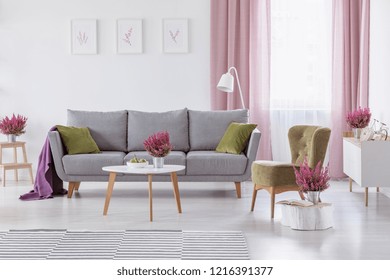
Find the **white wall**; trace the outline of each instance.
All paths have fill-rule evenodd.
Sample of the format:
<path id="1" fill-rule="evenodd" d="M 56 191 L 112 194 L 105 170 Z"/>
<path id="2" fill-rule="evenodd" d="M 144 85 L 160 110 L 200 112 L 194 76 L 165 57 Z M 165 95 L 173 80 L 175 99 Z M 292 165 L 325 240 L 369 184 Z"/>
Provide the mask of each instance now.
<path id="1" fill-rule="evenodd" d="M 369 90 L 369 104 L 373 117 L 378 119 L 385 123 L 390 127 L 390 34 L 389 30 L 390 26 L 390 0 L 371 0 L 370 29 L 370 72 L 369 81 L 370 85 Z M 389 197 L 390 194 L 390 189 L 383 189 Z"/>
<path id="2" fill-rule="evenodd" d="M 18 113 L 28 117 L 27 133 L 19 139 L 27 142 L 27 148 L 30 161 L 36 166 L 39 153 L 49 128 L 56 124 L 66 124 L 66 108 L 88 110 L 99 110 L 103 111 L 129 109 L 149 111 L 161 111 L 179 109 L 185 107 L 204 110 L 209 109 L 209 46 L 210 39 L 209 0 L 45 0 L 0 0 L 0 116 Z M 70 55 L 70 20 L 80 18 L 98 19 L 98 55 Z M 144 54 L 116 55 L 116 22 L 117 18 L 143 18 Z M 161 22 L 162 18 L 188 18 L 190 34 L 189 39 L 190 52 L 186 54 L 162 54 Z M 6 137 L 0 134 L 0 141 L 5 141 Z"/>

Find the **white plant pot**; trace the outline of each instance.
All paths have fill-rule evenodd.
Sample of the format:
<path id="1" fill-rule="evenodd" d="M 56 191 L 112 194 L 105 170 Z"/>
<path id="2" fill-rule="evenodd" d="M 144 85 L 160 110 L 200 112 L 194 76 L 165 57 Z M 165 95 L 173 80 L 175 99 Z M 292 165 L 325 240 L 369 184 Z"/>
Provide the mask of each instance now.
<path id="1" fill-rule="evenodd" d="M 163 168 L 164 164 L 164 157 L 153 157 L 153 164 L 154 168 Z"/>

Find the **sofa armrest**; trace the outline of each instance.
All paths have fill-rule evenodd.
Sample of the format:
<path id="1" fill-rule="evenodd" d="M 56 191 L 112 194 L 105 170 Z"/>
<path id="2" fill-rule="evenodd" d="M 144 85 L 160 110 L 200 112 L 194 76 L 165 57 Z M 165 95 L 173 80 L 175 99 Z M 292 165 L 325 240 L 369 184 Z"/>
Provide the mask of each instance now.
<path id="1" fill-rule="evenodd" d="M 255 129 L 252 133 L 250 138 L 246 152 L 246 157 L 248 158 L 250 165 L 256 158 L 259 146 L 261 134 L 259 130 L 257 129 Z"/>
<path id="2" fill-rule="evenodd" d="M 48 134 L 49 141 L 52 154 L 56 171 L 59 177 L 64 181 L 68 181 L 67 176 L 65 172 L 62 160 L 62 158 L 66 153 L 66 151 L 62 142 L 60 135 L 58 131 L 50 131 Z"/>

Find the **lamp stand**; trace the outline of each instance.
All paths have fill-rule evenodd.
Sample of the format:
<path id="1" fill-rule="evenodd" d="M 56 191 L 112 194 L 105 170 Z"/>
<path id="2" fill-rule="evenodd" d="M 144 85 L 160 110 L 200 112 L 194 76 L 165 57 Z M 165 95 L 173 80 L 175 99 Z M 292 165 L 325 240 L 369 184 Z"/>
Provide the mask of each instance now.
<path id="1" fill-rule="evenodd" d="M 229 71 L 234 70 L 235 74 L 237 78 L 237 83 L 240 95 L 241 102 L 243 110 L 244 109 L 246 109 L 244 103 L 242 92 L 241 88 L 238 74 L 237 69 L 233 66 L 229 68 L 228 72 L 231 72 Z"/>

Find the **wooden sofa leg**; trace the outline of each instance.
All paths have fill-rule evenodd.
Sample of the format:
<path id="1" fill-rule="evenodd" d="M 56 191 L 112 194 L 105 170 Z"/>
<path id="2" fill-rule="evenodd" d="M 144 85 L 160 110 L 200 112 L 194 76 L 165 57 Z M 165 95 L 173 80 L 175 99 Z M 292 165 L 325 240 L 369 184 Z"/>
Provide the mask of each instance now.
<path id="1" fill-rule="evenodd" d="M 76 182 L 75 185 L 74 190 L 77 191 L 79 190 L 80 184 L 82 182 Z"/>
<path id="2" fill-rule="evenodd" d="M 241 198 L 241 182 L 235 182 L 235 183 L 237 198 Z"/>
<path id="3" fill-rule="evenodd" d="M 69 182 L 68 187 L 68 196 L 66 197 L 71 198 L 73 194 L 73 192 L 74 190 L 77 184 L 78 184 L 79 186 L 80 182 Z"/>

